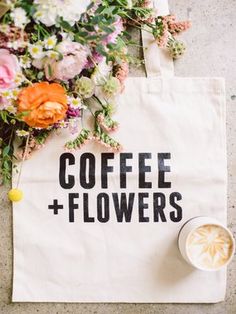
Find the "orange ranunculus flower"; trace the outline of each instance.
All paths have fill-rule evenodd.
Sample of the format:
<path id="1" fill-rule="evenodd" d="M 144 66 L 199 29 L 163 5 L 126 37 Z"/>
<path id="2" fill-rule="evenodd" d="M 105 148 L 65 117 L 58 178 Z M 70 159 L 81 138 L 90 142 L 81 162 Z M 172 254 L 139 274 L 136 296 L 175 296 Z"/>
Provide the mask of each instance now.
<path id="1" fill-rule="evenodd" d="M 22 119 L 31 127 L 47 128 L 48 126 L 52 125 L 65 117 L 68 108 L 67 101 L 67 97 L 64 88 L 60 84 L 54 83 L 50 84 L 47 82 L 43 82 L 39 83 L 36 83 L 28 87 L 23 89 L 20 93 L 18 97 L 18 112 L 30 112 Z"/>

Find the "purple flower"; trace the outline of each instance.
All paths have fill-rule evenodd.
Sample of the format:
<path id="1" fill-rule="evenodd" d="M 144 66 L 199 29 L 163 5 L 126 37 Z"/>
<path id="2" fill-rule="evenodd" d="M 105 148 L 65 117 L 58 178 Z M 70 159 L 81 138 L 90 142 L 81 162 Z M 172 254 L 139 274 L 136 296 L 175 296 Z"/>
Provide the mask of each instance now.
<path id="1" fill-rule="evenodd" d="M 99 53 L 97 51 L 93 51 L 92 54 L 91 58 L 88 58 L 88 60 L 85 66 L 85 68 L 93 68 L 95 64 L 97 64 L 103 61 L 104 57 Z"/>
<path id="2" fill-rule="evenodd" d="M 78 108 L 76 109 L 69 106 L 67 111 L 66 114 L 68 119 L 71 118 L 81 117 L 81 110 Z"/>

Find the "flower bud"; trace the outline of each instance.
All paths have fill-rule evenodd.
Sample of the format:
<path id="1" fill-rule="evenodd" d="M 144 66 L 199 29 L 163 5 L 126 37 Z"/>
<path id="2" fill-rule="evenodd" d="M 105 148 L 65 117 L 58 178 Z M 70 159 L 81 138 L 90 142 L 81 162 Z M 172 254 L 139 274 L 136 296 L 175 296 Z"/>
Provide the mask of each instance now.
<path id="1" fill-rule="evenodd" d="M 95 86 L 93 82 L 90 78 L 84 77 L 80 77 L 76 82 L 76 92 L 78 92 L 82 98 L 90 98 L 94 94 Z"/>
<path id="2" fill-rule="evenodd" d="M 111 78 L 107 80 L 107 81 L 103 86 L 103 91 L 106 96 L 109 97 L 115 96 L 120 91 L 121 87 L 120 82 L 117 78 L 113 77 L 111 77 Z"/>

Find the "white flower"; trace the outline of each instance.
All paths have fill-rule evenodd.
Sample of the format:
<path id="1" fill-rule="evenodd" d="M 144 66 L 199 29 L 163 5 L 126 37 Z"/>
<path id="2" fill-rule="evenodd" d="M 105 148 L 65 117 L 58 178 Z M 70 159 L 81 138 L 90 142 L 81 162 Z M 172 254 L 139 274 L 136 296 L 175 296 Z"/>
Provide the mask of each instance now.
<path id="1" fill-rule="evenodd" d="M 56 51 L 50 50 L 52 51 L 48 51 L 46 54 L 46 56 L 50 58 L 51 59 L 53 59 L 58 60 L 59 58 L 59 53 Z"/>
<path id="2" fill-rule="evenodd" d="M 98 64 L 93 73 L 91 76 L 91 78 L 95 84 L 96 86 L 95 90 L 95 94 L 98 98 L 103 99 L 107 98 L 106 97 L 104 93 L 103 88 L 104 84 L 109 80 L 109 78 L 112 74 L 112 64 L 109 62 L 107 65 L 105 58 L 103 61 Z"/>
<path id="3" fill-rule="evenodd" d="M 12 97 L 11 92 L 10 90 L 4 90 L 6 91 L 2 91 L 0 95 L 1 96 L 5 98 L 6 99 L 11 99 L 11 95 Z"/>
<path id="4" fill-rule="evenodd" d="M 107 81 L 109 77 L 112 72 L 112 65 L 110 61 L 108 64 L 104 58 L 96 67 L 92 75 L 91 74 L 91 78 L 97 86 L 102 85 Z"/>
<path id="5" fill-rule="evenodd" d="M 27 81 L 26 80 L 25 76 L 21 73 L 17 73 L 16 77 L 15 77 L 14 81 L 17 86 L 20 86 L 23 82 Z"/>
<path id="6" fill-rule="evenodd" d="M 50 3 L 46 4 L 41 6 L 40 4 L 37 8 L 37 10 L 34 16 L 35 20 L 37 21 L 37 20 L 49 27 L 54 25 L 56 24 L 57 14 L 57 10 L 51 6 L 50 8 Z M 48 2 L 50 1 L 45 1 Z"/>
<path id="7" fill-rule="evenodd" d="M 56 46 L 57 42 L 57 39 L 55 35 L 54 35 L 50 37 L 48 37 L 48 38 L 44 40 L 44 47 L 47 49 L 52 49 Z"/>
<path id="8" fill-rule="evenodd" d="M 10 15 L 14 22 L 15 26 L 20 28 L 24 28 L 24 26 L 29 22 L 29 18 L 28 20 L 25 10 L 21 8 L 15 8 L 10 14 Z"/>
<path id="9" fill-rule="evenodd" d="M 12 114 L 16 114 L 17 112 L 17 108 L 15 106 L 11 105 L 10 105 L 5 108 L 8 112 Z"/>
<path id="10" fill-rule="evenodd" d="M 25 137 L 29 135 L 29 132 L 24 130 L 16 130 L 16 132 L 17 136 L 21 137 Z"/>
<path id="11" fill-rule="evenodd" d="M 7 110 L 10 112 L 15 113 L 14 104 L 18 97 L 19 91 L 20 93 L 19 89 L 14 89 L 12 90 L 7 90 L 0 92 L 0 110 L 6 109 Z"/>
<path id="12" fill-rule="evenodd" d="M 31 66 L 31 60 L 29 56 L 25 55 L 26 56 L 21 56 L 19 59 L 20 66 L 25 69 L 30 68 Z"/>
<path id="13" fill-rule="evenodd" d="M 18 89 L 14 89 L 10 92 L 12 93 L 12 98 L 13 100 L 17 100 L 20 90 Z"/>
<path id="14" fill-rule="evenodd" d="M 68 102 L 71 107 L 75 109 L 81 108 L 82 104 L 82 102 L 80 98 L 70 97 L 68 97 Z"/>
<path id="15" fill-rule="evenodd" d="M 43 52 L 43 47 L 41 45 L 37 44 L 33 45 L 30 45 L 29 48 L 29 52 L 34 59 L 41 59 L 45 56 L 45 52 Z"/>
<path id="16" fill-rule="evenodd" d="M 62 120 L 59 122 L 59 127 L 62 128 L 67 128 L 68 124 L 66 121 Z"/>
<path id="17" fill-rule="evenodd" d="M 81 14 L 85 12 L 88 6 L 91 2 L 91 0 L 34 0 L 34 4 L 36 4 L 36 8 L 35 19 L 41 22 L 49 27 L 58 23 L 58 18 L 62 18 L 65 22 L 66 21 L 72 25 L 80 19 Z"/>
<path id="18" fill-rule="evenodd" d="M 18 50 L 20 48 L 24 48 L 26 47 L 26 43 L 22 40 L 17 40 L 15 41 L 9 42 L 7 43 L 7 47 L 11 49 Z"/>

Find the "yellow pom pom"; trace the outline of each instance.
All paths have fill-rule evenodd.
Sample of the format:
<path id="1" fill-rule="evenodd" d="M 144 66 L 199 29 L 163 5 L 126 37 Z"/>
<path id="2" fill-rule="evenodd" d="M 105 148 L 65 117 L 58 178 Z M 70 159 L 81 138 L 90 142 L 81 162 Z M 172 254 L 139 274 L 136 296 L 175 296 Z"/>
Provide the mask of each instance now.
<path id="1" fill-rule="evenodd" d="M 22 200 L 23 198 L 23 192 L 19 189 L 11 189 L 8 193 L 8 197 L 10 201 L 14 202 L 18 202 Z"/>

